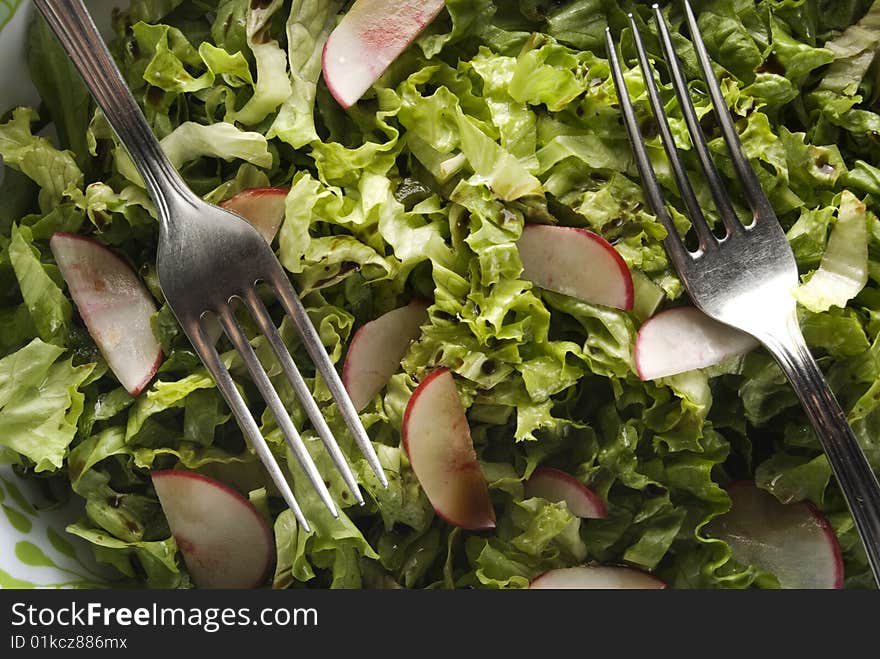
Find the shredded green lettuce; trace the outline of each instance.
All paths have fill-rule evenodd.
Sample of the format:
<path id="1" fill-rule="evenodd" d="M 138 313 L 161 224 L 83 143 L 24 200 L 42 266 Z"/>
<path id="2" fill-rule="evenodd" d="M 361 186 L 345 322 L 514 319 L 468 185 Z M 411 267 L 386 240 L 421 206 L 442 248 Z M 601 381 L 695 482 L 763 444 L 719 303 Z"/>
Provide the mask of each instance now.
<path id="1" fill-rule="evenodd" d="M 242 362 L 219 332 L 218 348 L 314 528 L 300 528 L 246 442 L 163 298 L 156 276 L 157 221 L 139 174 L 42 22 L 32 26 L 29 68 L 43 102 L 40 110 L 16 108 L 0 116 L 0 151 L 6 171 L 0 183 L 0 457 L 26 477 L 53 476 L 84 502 L 83 518 L 68 528 L 126 580 L 164 589 L 193 587 L 150 482 L 151 469 L 187 468 L 224 481 L 250 499 L 273 527 L 277 554 L 272 587 L 522 588 L 543 571 L 592 561 L 636 565 L 678 588 L 778 587 L 776 577 L 735 561 L 724 541 L 707 537 L 702 528 L 731 507 L 724 486 L 733 479 L 751 479 L 783 502 L 809 500 L 825 514 L 840 540 L 848 587 L 871 586 L 870 571 L 845 504 L 796 397 L 776 363 L 762 349 L 704 370 L 644 383 L 635 374 L 632 348 L 639 328 L 655 311 L 680 303 L 685 291 L 662 247 L 666 232 L 645 203 L 618 106 L 604 45 L 606 27 L 626 35 L 631 11 L 655 59 L 661 59 L 649 6 L 628 0 L 561 0 L 554 3 L 447 0 L 446 8 L 351 109 L 339 108 L 321 76 L 321 49 L 347 3 L 333 1 L 135 0 L 116 16 L 112 53 L 168 157 L 194 191 L 215 204 L 256 186 L 286 188 L 285 217 L 273 249 L 299 291 L 330 357 L 340 368 L 357 328 L 417 298 L 428 303 L 428 320 L 387 385 L 360 414 L 390 482 L 383 488 L 349 435 L 342 417 L 288 319 L 279 329 L 367 498 L 365 507 L 356 506 L 270 351 L 248 318 L 241 321 L 342 511 L 334 520 L 308 486 Z M 880 3 L 867 0 L 707 0 L 696 4 L 699 23 L 745 149 L 791 243 L 803 284 L 797 290 L 801 327 L 875 469 L 880 467 L 880 158 L 876 61 Z M 155 380 L 134 399 L 120 387 L 75 311 L 47 244 L 55 230 L 88 235 L 118 252 L 140 275 L 160 308 L 151 323 L 166 357 Z M 454 528 L 435 514 L 400 444 L 404 409 L 418 383 L 439 366 L 452 370 L 498 522 L 491 532 Z M 524 277 L 516 243 L 527 223 L 559 224 L 592 230 L 610 242 L 633 273 L 635 309 L 611 309 L 536 288 Z M 563 469 L 592 490 L 609 508 L 605 519 L 578 519 L 562 504 L 524 496 L 523 484 L 540 465 Z M 673 218 L 684 232 L 690 225 L 651 116 L 643 82 L 625 35 L 626 81 Z M 673 134 L 711 224 L 719 220 L 664 73 L 658 79 Z M 694 104 L 738 213 L 748 215 L 701 82 L 692 83 Z M 699 69 L 678 3 L 662 3 L 686 74 L 697 81 Z M 282 310 L 266 296 L 273 318 Z"/>
<path id="2" fill-rule="evenodd" d="M 85 397 L 79 388 L 92 372 L 93 365 L 73 366 L 69 358 L 62 358 L 65 350 L 35 338 L 31 343 L 17 351 L 0 359 L 0 444 L 14 451 L 32 463 L 35 472 L 62 468 L 69 447 L 76 434 L 78 421 L 83 411 Z"/>
<path id="3" fill-rule="evenodd" d="M 33 135 L 31 126 L 37 119 L 37 111 L 27 108 L 16 108 L 8 121 L 0 126 L 0 153 L 6 165 L 19 171 L 35 182 L 39 187 L 39 209 L 48 214 L 62 199 L 63 195 L 68 188 L 82 186 L 83 174 L 70 151 L 56 149 L 47 138 Z"/>
<path id="4" fill-rule="evenodd" d="M 794 295 L 801 304 L 811 311 L 816 312 L 827 311 L 833 306 L 844 307 L 848 301 L 860 293 L 867 282 L 868 274 L 867 218 L 865 206 L 849 191 L 843 191 L 838 217 L 828 240 L 826 251 L 822 258 L 819 268 L 814 272 L 809 281 L 794 291 Z"/>
<path id="5" fill-rule="evenodd" d="M 294 148 L 300 148 L 319 139 L 315 125 L 315 102 L 321 69 L 321 56 L 324 44 L 332 28 L 341 5 L 337 2 L 313 0 L 293 0 L 286 25 L 286 34 L 288 45 L 288 60 L 290 71 L 290 91 L 283 102 L 268 132 L 268 138 L 277 137 Z"/>

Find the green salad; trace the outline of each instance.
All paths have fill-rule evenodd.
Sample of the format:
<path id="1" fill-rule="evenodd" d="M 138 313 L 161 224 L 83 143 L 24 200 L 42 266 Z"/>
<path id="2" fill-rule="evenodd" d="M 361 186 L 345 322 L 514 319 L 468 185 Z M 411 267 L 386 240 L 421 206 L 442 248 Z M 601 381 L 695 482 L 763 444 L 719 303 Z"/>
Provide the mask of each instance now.
<path id="1" fill-rule="evenodd" d="M 446 0 L 446 7 L 354 106 L 343 110 L 320 75 L 322 46 L 348 6 L 331 0 L 135 0 L 114 15 L 113 55 L 166 152 L 194 192 L 217 204 L 252 188 L 288 188 L 284 218 L 272 246 L 293 280 L 332 359 L 341 368 L 354 333 L 366 323 L 415 300 L 428 304 L 426 319 L 396 372 L 360 414 L 391 482 L 383 489 L 351 439 L 333 401 L 279 306 L 270 309 L 366 494 L 362 508 L 340 497 L 345 487 L 278 367 L 269 371 L 342 511 L 334 520 L 297 470 L 274 420 L 228 342 L 219 347 L 278 459 L 292 470 L 295 493 L 314 528 L 302 530 L 273 487 L 164 300 L 155 275 L 157 215 L 136 171 L 52 34 L 40 19 L 31 25 L 28 65 L 42 101 L 38 108 L 11 108 L 0 120 L 0 461 L 40 484 L 53 500 L 81 499 L 85 513 L 67 531 L 91 543 L 97 560 L 115 566 L 123 581 L 162 589 L 194 586 L 153 486 L 151 471 L 195 470 L 237 488 L 273 527 L 276 557 L 265 584 L 278 588 L 522 588 L 547 570 L 590 564 L 624 564 L 652 574 L 674 588 L 779 587 L 779 575 L 736 557 L 730 545 L 706 529 L 731 509 L 729 483 L 750 480 L 784 504 L 809 500 L 827 520 L 840 543 L 846 587 L 873 586 L 865 555 L 825 457 L 793 391 L 770 355 L 760 348 L 704 369 L 644 382 L 637 375 L 633 354 L 638 328 L 658 310 L 690 303 L 663 249 L 664 229 L 646 206 L 621 118 L 604 46 L 606 26 L 619 35 L 627 80 L 659 177 L 683 230 L 689 227 L 653 122 L 633 48 L 626 12 L 633 11 L 653 54 L 661 61 L 649 3 L 614 0 Z M 880 4 L 864 0 L 701 0 L 693 4 L 748 156 L 786 231 L 805 284 L 822 263 L 840 262 L 868 275 L 857 296 L 840 301 L 817 284 L 799 289 L 801 328 L 875 469 L 880 469 L 880 199 Z M 55 232 L 89 235 L 129 263 L 156 301 L 152 329 L 164 355 L 156 377 L 134 397 L 121 385 L 85 325 L 48 244 Z M 497 521 L 493 529 L 459 529 L 436 514 L 411 467 L 400 437 L 404 412 L 416 386 L 440 367 L 452 372 Z M 634 308 L 621 310 L 544 290 L 525 277 L 516 241 L 531 223 L 590 229 L 613 245 L 633 276 Z M 732 191 L 738 187 L 676 2 L 664 7 L 716 160 Z M 608 510 L 603 518 L 581 519 L 564 503 L 524 494 L 524 482 L 541 466 L 562 470 L 590 489 Z M 674 131 L 711 222 L 716 218 L 664 67 L 657 67 Z M 252 323 L 246 327 L 260 356 L 270 355 Z"/>

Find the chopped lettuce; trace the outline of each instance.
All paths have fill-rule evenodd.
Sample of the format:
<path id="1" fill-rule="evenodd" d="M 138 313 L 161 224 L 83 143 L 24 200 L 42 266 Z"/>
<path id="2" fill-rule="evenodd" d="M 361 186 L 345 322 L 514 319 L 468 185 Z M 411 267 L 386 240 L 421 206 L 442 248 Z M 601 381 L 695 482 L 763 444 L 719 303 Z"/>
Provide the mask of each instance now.
<path id="1" fill-rule="evenodd" d="M 290 91 L 281 106 L 268 132 L 269 137 L 277 137 L 294 148 L 300 148 L 318 139 L 314 116 L 317 85 L 321 70 L 321 56 L 324 44 L 331 30 L 340 6 L 338 2 L 311 0 L 294 0 L 286 24 L 286 34 L 288 45 L 288 60 L 290 71 Z"/>
<path id="2" fill-rule="evenodd" d="M 868 256 L 866 207 L 850 191 L 843 191 L 837 220 L 834 225 L 819 267 L 807 282 L 793 292 L 800 304 L 814 312 L 828 311 L 832 306 L 844 307 L 848 301 L 860 293 L 868 280 Z"/>
<path id="3" fill-rule="evenodd" d="M 52 277 L 50 266 L 42 263 L 40 250 L 33 245 L 33 236 L 29 227 L 13 227 L 8 249 L 8 258 L 15 275 L 20 292 L 37 333 L 43 341 L 65 345 L 68 338 L 68 328 L 72 313 L 72 305 L 57 282 L 58 277 Z"/>
<path id="4" fill-rule="evenodd" d="M 873 3 L 867 13 L 855 24 L 848 27 L 842 34 L 826 43 L 825 47 L 833 53 L 834 57 L 833 63 L 827 70 L 821 81 L 821 87 L 847 95 L 852 95 L 858 90 L 876 56 L 877 48 L 880 44 L 880 4 Z"/>
<path id="5" fill-rule="evenodd" d="M 731 507 L 724 486 L 732 479 L 751 479 L 783 502 L 809 500 L 827 515 L 841 542 L 848 586 L 869 585 L 870 571 L 826 459 L 778 365 L 761 350 L 704 371 L 644 383 L 634 374 L 633 347 L 640 324 L 685 293 L 662 247 L 667 232 L 646 206 L 620 115 L 604 47 L 604 29 L 627 30 L 629 11 L 644 30 L 651 57 L 661 59 L 648 5 L 632 1 L 570 0 L 549 3 L 449 0 L 439 16 L 351 109 L 339 108 L 321 77 L 321 50 L 345 3 L 334 0 L 265 1 L 134 0 L 116 16 L 112 53 L 167 155 L 193 190 L 215 204 L 251 187 L 288 187 L 284 220 L 273 248 L 298 290 L 332 360 L 340 366 L 357 328 L 416 298 L 428 303 L 428 320 L 401 360 L 400 369 L 360 414 L 390 482 L 384 489 L 352 441 L 337 408 L 288 319 L 280 331 L 367 498 L 364 508 L 355 505 L 294 394 L 250 320 L 241 320 L 342 512 L 335 520 L 305 484 L 273 418 L 234 351 L 222 356 L 281 465 L 292 474 L 295 492 L 314 528 L 306 534 L 279 496 L 162 298 L 154 264 L 159 225 L 138 172 L 43 24 L 32 28 L 30 70 L 43 101 L 40 110 L 13 108 L 0 122 L 0 196 L 0 460 L 27 476 L 49 472 L 86 503 L 82 519 L 68 528 L 128 580 L 154 587 L 193 587 L 150 482 L 150 469 L 188 468 L 222 480 L 252 500 L 273 523 L 277 549 L 273 587 L 523 588 L 542 571 L 591 561 L 632 564 L 682 588 L 775 587 L 776 577 L 735 561 L 724 541 L 707 537 L 702 528 Z M 875 467 L 880 464 L 880 176 L 877 47 L 880 42 L 880 1 L 707 0 L 698 4 L 698 20 L 743 143 L 792 247 L 798 266 L 801 327 Z M 166 358 L 153 384 L 134 399 L 117 385 L 72 304 L 46 243 L 55 230 L 92 235 L 128 259 L 160 303 L 152 322 Z M 452 370 L 499 524 L 492 532 L 453 528 L 434 513 L 400 443 L 403 413 L 416 385 L 438 366 Z M 634 274 L 636 305 L 629 313 L 538 289 L 524 278 L 516 244 L 526 223 L 559 224 L 593 230 L 611 243 Z M 567 471 L 607 502 L 605 519 L 578 519 L 562 504 L 524 496 L 523 482 L 542 464 Z M 652 158 L 680 230 L 690 226 L 651 117 L 641 74 L 635 66 L 624 73 Z M 672 130 L 710 222 L 718 220 L 669 83 L 659 76 Z M 737 209 L 746 212 L 702 83 L 694 82 L 693 100 Z M 700 77 L 677 3 L 662 3 L 688 77 Z M 284 315 L 267 296 L 273 318 Z"/>
<path id="6" fill-rule="evenodd" d="M 273 159 L 265 137 L 259 133 L 241 130 L 231 123 L 219 122 L 207 126 L 193 122 L 185 122 L 177 127 L 167 136 L 161 140 L 161 145 L 170 162 L 179 169 L 189 162 L 204 157 L 220 158 L 227 160 L 240 159 L 261 167 L 271 167 Z M 127 152 L 120 147 L 116 152 L 117 167 L 120 173 L 131 182 L 141 185 L 142 180 Z"/>
<path id="7" fill-rule="evenodd" d="M 92 372 L 93 365 L 74 366 L 69 358 L 62 358 L 65 349 L 34 339 L 30 344 L 0 359 L 0 444 L 16 452 L 33 463 L 35 471 L 62 469 L 68 448 L 76 435 L 78 421 L 83 411 L 84 395 L 79 389 Z"/>
<path id="8" fill-rule="evenodd" d="M 20 171 L 39 186 L 39 207 L 45 213 L 50 212 L 62 199 L 64 193 L 70 187 L 81 187 L 83 180 L 83 174 L 70 151 L 56 149 L 47 138 L 32 135 L 32 124 L 36 121 L 38 116 L 34 110 L 26 108 L 16 108 L 8 122 L 0 125 L 0 155 L 6 165 Z"/>

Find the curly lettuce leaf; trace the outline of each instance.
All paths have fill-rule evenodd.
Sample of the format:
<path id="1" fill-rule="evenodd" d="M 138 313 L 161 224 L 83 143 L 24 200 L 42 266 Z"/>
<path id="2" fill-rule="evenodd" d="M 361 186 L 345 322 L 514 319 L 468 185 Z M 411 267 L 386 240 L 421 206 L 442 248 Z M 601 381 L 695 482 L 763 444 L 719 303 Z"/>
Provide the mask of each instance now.
<path id="1" fill-rule="evenodd" d="M 265 136 L 254 131 L 244 131 L 227 122 L 220 122 L 209 125 L 204 125 L 193 122 L 184 122 L 159 142 L 172 165 L 179 169 L 185 164 L 203 157 L 218 158 L 228 161 L 239 159 L 267 169 L 274 161 Z M 143 181 L 127 152 L 120 147 L 116 151 L 116 163 L 120 174 L 133 183 L 144 187 Z"/>
<path id="2" fill-rule="evenodd" d="M 833 306 L 843 307 L 863 289 L 868 279 L 867 219 L 865 205 L 849 191 L 844 191 L 840 204 L 837 220 L 829 238 L 826 250 L 819 267 L 807 282 L 794 291 L 794 295 L 803 306 L 814 312 L 826 311 Z"/>
<path id="3" fill-rule="evenodd" d="M 321 58 L 324 44 L 332 29 L 341 4 L 337 2 L 319 2 L 315 0 L 294 0 L 286 24 L 288 50 L 287 55 L 290 71 L 290 92 L 284 100 L 268 133 L 268 138 L 277 137 L 296 149 L 318 140 L 314 114 L 318 80 L 321 73 Z"/>
<path id="4" fill-rule="evenodd" d="M 72 313 L 72 305 L 57 282 L 60 277 L 50 275 L 49 266 L 42 263 L 40 251 L 34 246 L 31 228 L 21 226 L 12 228 L 12 238 L 8 246 L 8 258 L 16 277 L 22 297 L 38 335 L 45 342 L 66 345 Z"/>
<path id="5" fill-rule="evenodd" d="M 5 164 L 19 171 L 35 182 L 39 187 L 39 204 L 42 211 L 47 213 L 60 202 L 66 190 L 71 187 L 78 188 L 82 186 L 83 174 L 78 165 L 72 152 L 55 148 L 46 138 L 33 135 L 30 127 L 39 117 L 34 110 L 27 108 L 16 108 L 7 122 L 0 125 L 0 152 Z"/>
<path id="6" fill-rule="evenodd" d="M 272 17 L 282 7 L 282 0 L 273 0 L 268 3 L 251 3 L 248 8 L 246 23 L 247 43 L 254 56 L 257 74 L 252 96 L 243 107 L 232 115 L 231 119 L 246 125 L 253 125 L 262 121 L 271 113 L 276 111 L 281 104 L 291 96 L 293 89 L 287 72 L 288 64 L 286 55 L 277 41 L 269 37 Z"/>
<path id="7" fill-rule="evenodd" d="M 850 26 L 834 39 L 826 42 L 825 47 L 833 53 L 834 61 L 825 73 L 819 85 L 823 88 L 846 95 L 852 95 L 856 93 L 875 58 L 878 45 L 880 45 L 880 4 L 874 2 L 869 10 L 857 23 Z"/>
<path id="8" fill-rule="evenodd" d="M 17 351 L 0 359 L 0 444 L 33 461 L 35 471 L 57 470 L 62 467 L 69 446 L 77 432 L 77 422 L 83 411 L 84 397 L 79 388 L 93 371 L 92 363 L 74 367 L 70 359 L 61 359 L 64 352 L 62 348 L 34 339 L 31 343 Z"/>

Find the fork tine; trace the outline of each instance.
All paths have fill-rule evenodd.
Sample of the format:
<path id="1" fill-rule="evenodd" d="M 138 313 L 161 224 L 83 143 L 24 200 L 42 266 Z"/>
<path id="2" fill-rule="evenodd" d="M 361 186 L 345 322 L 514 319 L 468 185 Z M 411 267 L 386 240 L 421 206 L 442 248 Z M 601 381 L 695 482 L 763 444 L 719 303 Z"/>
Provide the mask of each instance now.
<path id="1" fill-rule="evenodd" d="M 664 148 L 673 171 L 676 182 L 687 208 L 689 216 L 697 234 L 700 249 L 704 251 L 716 243 L 716 239 L 712 232 L 700 207 L 688 177 L 682 160 L 675 143 L 657 86 L 652 68 L 638 26 L 631 12 L 629 18 L 640 66 L 655 118 L 658 124 Z"/>
<path id="2" fill-rule="evenodd" d="M 772 216 L 772 206 L 763 191 L 756 175 L 744 153 L 733 119 L 725 101 L 719 84 L 714 72 L 693 11 L 689 1 L 685 0 L 684 4 L 686 18 L 696 53 L 713 105 L 721 130 L 731 156 L 734 167 L 743 185 L 743 192 L 753 211 L 757 215 L 763 214 Z"/>
<path id="3" fill-rule="evenodd" d="M 312 324 L 300 299 L 286 275 L 279 267 L 277 272 L 272 272 L 267 280 L 273 287 L 287 313 L 291 317 L 301 336 L 309 354 L 331 393 L 354 440 L 383 487 L 388 487 L 388 481 L 375 450 L 361 422 L 358 414 L 336 370 L 322 344 L 317 331 Z"/>
<path id="4" fill-rule="evenodd" d="M 636 161 L 637 166 L 649 204 L 667 231 L 664 246 L 678 269 L 684 268 L 691 259 L 666 208 L 664 196 L 659 184 L 641 135 L 619 62 L 619 58 L 610 27 L 606 31 L 606 43 L 612 76 L 620 103 L 623 119 Z"/>
<path id="5" fill-rule="evenodd" d="M 686 122 L 690 136 L 721 219 L 729 234 L 742 233 L 744 229 L 733 208 L 724 183 L 716 167 L 703 132 L 687 87 L 686 77 L 674 48 L 668 27 L 659 5 L 654 3 L 653 8 L 660 36 L 661 45 L 667 62 L 678 101 Z"/>
<path id="6" fill-rule="evenodd" d="M 305 382 L 266 309 L 255 290 L 251 290 L 243 301 L 258 324 L 261 331 L 267 339 L 298 398 L 305 409 L 316 431 L 321 438 L 334 463 L 357 502 L 363 505 L 365 502 L 352 471 Z"/>
<path id="7" fill-rule="evenodd" d="M 200 323 L 196 322 L 190 327 L 185 327 L 188 336 L 227 402 L 240 427 L 266 469 L 288 506 L 292 510 L 297 521 L 306 532 L 310 532 L 311 528 L 300 507 L 280 466 L 274 456 L 228 371 L 224 365 L 214 345 L 208 340 Z"/>
<path id="8" fill-rule="evenodd" d="M 262 365 L 235 317 L 231 308 L 227 305 L 222 305 L 218 312 L 220 322 L 232 343 L 244 360 L 253 380 L 273 414 L 289 446 L 310 482 L 317 492 L 325 505 L 334 517 L 338 517 L 338 512 L 327 487 L 291 420 L 289 415 Z"/>

